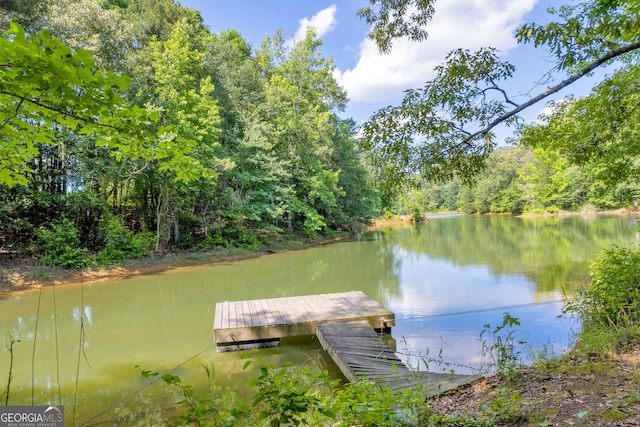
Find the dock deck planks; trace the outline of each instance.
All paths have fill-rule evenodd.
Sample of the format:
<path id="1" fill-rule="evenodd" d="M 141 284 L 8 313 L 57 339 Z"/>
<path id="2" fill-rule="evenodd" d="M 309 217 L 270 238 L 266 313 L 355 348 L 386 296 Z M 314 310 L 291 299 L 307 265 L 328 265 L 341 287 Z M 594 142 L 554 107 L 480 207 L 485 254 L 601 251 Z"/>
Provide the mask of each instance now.
<path id="1" fill-rule="evenodd" d="M 427 372 L 414 372 L 408 369 L 390 348 L 382 342 L 379 336 L 366 321 L 344 321 L 342 322 L 323 322 L 318 324 L 316 334 L 323 348 L 327 351 L 345 376 L 351 382 L 355 382 L 365 379 L 375 382 L 387 382 L 392 389 L 398 391 L 421 385 L 427 397 L 443 393 L 461 386 L 474 383 L 483 377 L 472 375 L 443 374 Z"/>
<path id="2" fill-rule="evenodd" d="M 316 324 L 323 321 L 367 320 L 373 328 L 381 328 L 381 317 L 385 319 L 389 327 L 393 326 L 394 314 L 390 311 L 360 291 L 349 292 L 242 301 L 216 303 L 213 329 L 215 342 L 219 351 L 232 351 L 246 348 L 251 345 L 259 347 L 260 342 L 271 343 L 287 336 L 313 335 L 316 331 Z"/>
<path id="3" fill-rule="evenodd" d="M 433 396 L 479 380 L 481 376 L 432 373 L 428 372 L 414 372 L 407 368 L 390 347 L 383 343 L 374 329 L 395 326 L 395 317 L 393 313 L 360 291 L 350 292 L 252 300 L 216 303 L 214 319 L 214 337 L 218 351 L 233 351 L 256 347 L 266 347 L 276 345 L 282 337 L 316 334 L 324 350 L 328 352 L 347 379 L 352 382 L 359 381 L 365 378 L 375 382 L 387 382 L 393 390 L 402 390 L 421 385 L 426 396 Z"/>

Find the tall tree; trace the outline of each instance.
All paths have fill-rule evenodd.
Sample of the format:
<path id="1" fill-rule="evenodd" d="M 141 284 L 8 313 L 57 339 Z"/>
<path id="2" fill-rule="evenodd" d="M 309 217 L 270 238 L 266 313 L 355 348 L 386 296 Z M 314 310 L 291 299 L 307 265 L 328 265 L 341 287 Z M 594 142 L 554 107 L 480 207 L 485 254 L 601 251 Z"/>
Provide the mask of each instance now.
<path id="1" fill-rule="evenodd" d="M 8 30 L 11 22 L 15 23 L 26 29 L 33 28 L 35 22 L 39 20 L 45 13 L 47 5 L 46 2 L 39 0 L 5 0 L 0 2 L 0 22 L 2 30 Z"/>
<path id="2" fill-rule="evenodd" d="M 280 161 L 284 164 L 290 179 L 285 185 L 292 189 L 293 196 L 284 207 L 285 218 L 290 228 L 296 227 L 310 234 L 326 229 L 325 214 L 336 205 L 336 195 L 339 172 L 330 168 L 328 163 L 333 150 L 331 138 L 333 113 L 344 108 L 346 95 L 332 75 L 333 67 L 332 60 L 323 58 L 318 49 L 322 43 L 313 30 L 309 28 L 304 39 L 299 41 L 290 49 L 286 48 L 281 32 L 266 39 L 257 54 L 257 60 L 268 80 L 265 87 L 266 99 L 260 110 L 265 121 L 272 123 L 270 137 Z"/>
<path id="3" fill-rule="evenodd" d="M 355 223 L 367 223 L 379 213 L 379 195 L 369 181 L 369 175 L 356 148 L 355 132 L 356 126 L 352 120 L 339 120 L 335 118 L 335 132 L 332 137 L 333 143 L 333 150 L 329 164 L 332 169 L 340 172 L 337 184 L 336 199 L 337 205 L 327 222 L 333 228 L 343 228 Z"/>
<path id="4" fill-rule="evenodd" d="M 540 117 L 540 123 L 527 126 L 522 133 L 521 138 L 522 143 L 533 147 L 556 148 L 573 163 L 582 166 L 593 163 L 603 168 L 600 176 L 609 186 L 614 186 L 638 175 L 637 162 L 633 161 L 640 156 L 640 145 L 636 142 L 640 136 L 640 65 L 631 63 L 616 71 L 612 76 L 595 87 L 590 95 L 576 99 L 570 98 L 554 104 L 550 113 Z"/>
<path id="5" fill-rule="evenodd" d="M 146 46 L 155 36 L 155 40 L 163 40 L 169 37 L 174 25 L 181 20 L 185 19 L 193 26 L 202 26 L 202 19 L 198 11 L 184 7 L 174 0 L 126 0 L 120 5 L 123 14 L 133 27 L 136 35 L 136 44 L 142 47 Z"/>
<path id="6" fill-rule="evenodd" d="M 559 206 L 559 201 L 568 188 L 569 184 L 569 178 L 567 174 L 568 167 L 568 163 L 566 158 L 560 156 L 556 150 L 533 149 L 533 161 L 523 166 L 519 172 L 519 178 L 525 185 L 524 197 L 528 203 L 527 209 L 530 211 L 541 210 L 552 206 L 556 209 L 563 208 L 567 208 L 570 206 Z"/>
<path id="7" fill-rule="evenodd" d="M 253 58 L 250 44 L 235 30 L 228 30 L 212 36 L 206 46 L 206 60 L 209 72 L 215 85 L 215 95 L 219 102 L 222 121 L 220 139 L 221 149 L 235 164 L 234 168 L 224 172 L 219 180 L 215 199 L 208 190 L 201 197 L 208 211 L 200 216 L 205 226 L 217 230 L 226 229 L 228 239 L 243 233 L 242 228 L 255 230 L 278 229 L 278 219 L 282 217 L 282 202 L 289 197 L 286 188 L 280 184 L 288 179 L 287 174 L 273 150 L 273 142 L 267 137 L 269 125 L 256 113 L 264 101 L 264 81 L 257 63 Z"/>
<path id="8" fill-rule="evenodd" d="M 172 233 L 168 233 L 176 243 L 179 239 L 179 216 L 184 207 L 176 192 L 188 190 L 183 187 L 200 179 L 209 180 L 212 186 L 221 169 L 231 166 L 227 160 L 218 157 L 216 150 L 219 145 L 220 117 L 217 102 L 212 96 L 214 88 L 210 78 L 205 72 L 205 58 L 202 37 L 207 37 L 199 26 L 193 26 L 184 18 L 175 25 L 167 41 L 153 40 L 147 51 L 151 61 L 147 70 L 151 86 L 146 86 L 143 93 L 138 94 L 138 99 L 146 99 L 145 104 L 147 109 L 157 112 L 159 118 L 155 151 L 158 161 L 154 166 L 160 178 L 156 208 L 157 248 L 161 245 L 162 227 L 170 217 L 173 225 Z M 175 183 L 182 183 L 182 188 L 176 187 Z"/>

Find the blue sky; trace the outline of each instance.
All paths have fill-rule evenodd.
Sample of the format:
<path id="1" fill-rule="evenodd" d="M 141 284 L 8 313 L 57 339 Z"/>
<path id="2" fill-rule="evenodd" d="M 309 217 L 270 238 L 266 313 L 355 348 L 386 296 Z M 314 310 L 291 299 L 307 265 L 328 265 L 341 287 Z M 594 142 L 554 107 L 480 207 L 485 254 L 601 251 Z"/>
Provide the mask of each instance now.
<path id="1" fill-rule="evenodd" d="M 539 91 L 530 92 L 537 82 L 552 66 L 545 58 L 546 54 L 529 46 L 517 46 L 514 34 L 516 29 L 525 22 L 543 22 L 549 17 L 545 10 L 550 6 L 559 6 L 560 2 L 551 0 L 441 0 L 435 3 L 436 13 L 428 27 L 429 39 L 424 43 L 396 42 L 391 54 L 381 55 L 366 37 L 368 26 L 355 15 L 358 9 L 369 3 L 365 0 L 180 0 L 180 4 L 200 11 L 206 25 L 215 33 L 228 29 L 236 29 L 255 47 L 259 47 L 266 34 L 273 34 L 278 28 L 282 29 L 285 39 L 295 40 L 311 24 L 325 41 L 321 49 L 325 57 L 332 57 L 336 66 L 336 77 L 348 94 L 350 101 L 343 116 L 353 118 L 359 123 L 364 121 L 379 108 L 398 103 L 405 89 L 419 87 L 433 75 L 433 68 L 444 60 L 446 53 L 457 47 L 473 49 L 485 46 L 497 47 L 503 57 L 517 66 L 517 77 L 510 86 L 514 100 L 519 103 L 526 101 L 530 95 L 536 95 Z M 541 103 L 526 114 L 528 119 L 534 119 L 546 104 Z M 573 92 L 582 90 L 589 85 L 583 83 L 572 88 Z"/>

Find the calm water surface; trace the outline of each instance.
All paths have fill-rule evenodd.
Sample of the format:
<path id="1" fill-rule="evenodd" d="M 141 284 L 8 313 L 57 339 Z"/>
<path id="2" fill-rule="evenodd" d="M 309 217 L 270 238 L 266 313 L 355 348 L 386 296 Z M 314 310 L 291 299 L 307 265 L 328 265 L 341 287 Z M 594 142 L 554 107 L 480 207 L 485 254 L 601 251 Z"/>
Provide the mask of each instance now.
<path id="1" fill-rule="evenodd" d="M 0 299 L 0 331 L 7 345 L 11 338 L 15 341 L 9 404 L 59 404 L 61 395 L 69 425 L 131 423 L 146 416 L 159 416 L 160 409 L 171 407 L 178 397 L 160 382 L 152 383 L 140 375 L 140 369 L 174 373 L 197 387 L 207 387 L 204 365 L 210 370 L 213 384 L 248 394 L 246 383 L 255 375 L 251 370 L 243 370 L 242 352 L 218 354 L 212 346 L 212 326 L 216 301 L 222 301 L 361 290 L 395 312 L 397 325 L 391 334 L 399 353 L 407 362 L 439 371 L 436 360 L 444 360 L 457 372 L 470 372 L 482 365 L 479 335 L 485 324 L 500 325 L 504 311 L 521 320 L 517 338 L 528 343 L 520 350 L 526 358 L 539 351 L 558 353 L 567 348 L 577 327 L 573 320 L 560 316 L 562 309 L 561 298 L 588 284 L 588 263 L 605 245 L 637 245 L 636 229 L 627 216 L 539 218 L 445 216 L 432 218 L 428 225 L 388 227 L 360 235 L 358 239 L 304 250 L 268 255 L 254 259 L 178 269 L 163 273 L 103 283 L 81 284 L 11 295 Z M 313 337 L 287 341 L 277 348 L 258 351 L 265 364 L 306 363 L 327 367 L 337 378 L 340 374 Z M 11 356 L 6 345 L 0 351 L 0 390 L 6 387 Z"/>

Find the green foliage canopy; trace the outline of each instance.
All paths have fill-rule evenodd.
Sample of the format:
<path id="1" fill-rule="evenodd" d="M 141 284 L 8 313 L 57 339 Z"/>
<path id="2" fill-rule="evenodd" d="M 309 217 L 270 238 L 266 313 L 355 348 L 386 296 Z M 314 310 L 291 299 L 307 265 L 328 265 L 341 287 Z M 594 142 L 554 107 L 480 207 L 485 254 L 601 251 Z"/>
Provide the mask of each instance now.
<path id="1" fill-rule="evenodd" d="M 313 32 L 290 46 L 278 31 L 257 51 L 234 29 L 214 35 L 205 27 L 199 13 L 171 0 L 53 0 L 0 6 L 2 24 L 8 28 L 0 42 L 0 139 L 2 242 L 28 244 L 35 228 L 51 229 L 53 218 L 67 217 L 79 236 L 78 245 L 98 254 L 98 262 L 116 262 L 134 255 L 127 244 L 144 235 L 145 249 L 150 231 L 155 234 L 156 250 L 240 245 L 255 248 L 286 233 L 303 233 L 309 235 L 347 229 L 374 216 L 379 195 L 369 187 L 368 174 L 356 148 L 354 123 L 338 118 L 346 103 L 346 95 L 333 76 L 334 64 L 319 51 L 323 41 Z M 104 228 L 110 217 L 118 227 Z M 10 20 L 17 20 L 25 27 L 9 26 Z"/>
<path id="2" fill-rule="evenodd" d="M 197 36 L 189 32 L 194 28 L 184 19 L 177 23 L 166 41 L 152 41 L 149 46 L 149 53 L 152 60 L 150 70 L 152 84 L 142 89 L 151 91 L 151 98 L 145 105 L 149 110 L 156 111 L 160 117 L 156 150 L 156 157 L 162 161 L 159 166 L 160 171 L 172 171 L 177 181 L 188 182 L 203 176 L 213 178 L 217 176 L 217 169 L 225 167 L 222 160 L 217 162 L 213 151 L 218 144 L 220 117 L 217 102 L 212 96 L 214 87 L 209 76 L 204 76 L 203 70 L 205 59 L 204 55 L 194 44 L 198 43 Z"/>
<path id="3" fill-rule="evenodd" d="M 369 6 L 359 9 L 358 16 L 364 19 L 367 23 L 373 25 L 368 37 L 375 42 L 381 52 L 387 53 L 391 50 L 394 39 L 404 37 L 414 41 L 423 41 L 429 36 L 424 27 L 431 19 L 435 13 L 434 0 L 369 0 Z"/>

